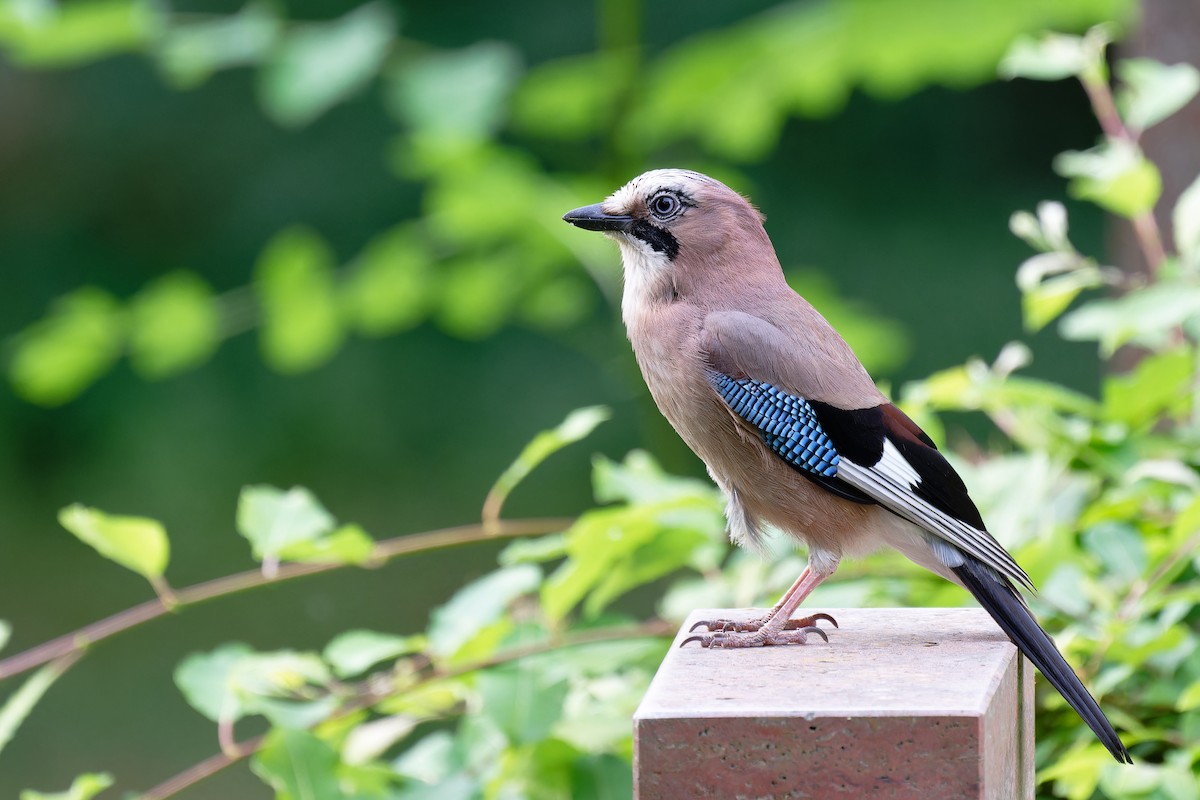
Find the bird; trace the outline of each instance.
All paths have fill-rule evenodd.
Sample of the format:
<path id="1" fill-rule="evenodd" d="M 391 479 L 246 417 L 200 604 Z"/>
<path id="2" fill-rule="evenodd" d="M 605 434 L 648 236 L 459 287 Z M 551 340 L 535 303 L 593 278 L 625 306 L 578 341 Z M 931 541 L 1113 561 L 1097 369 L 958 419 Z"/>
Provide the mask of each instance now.
<path id="1" fill-rule="evenodd" d="M 684 641 L 715 649 L 804 644 L 813 634 L 829 640 L 816 622 L 836 623 L 827 613 L 792 619 L 801 602 L 846 559 L 891 546 L 919 565 L 966 589 L 1081 717 L 1118 762 L 1132 763 L 1132 757 L 1102 710 L 1033 615 L 1020 591 L 1035 589 L 1028 575 L 987 529 L 965 485 L 931 438 L 881 392 L 844 338 L 787 283 L 761 214 L 746 197 L 707 175 L 685 169 L 659 169 L 640 174 L 599 203 L 568 211 L 562 220 L 581 229 L 600 232 L 617 242 L 623 266 L 622 318 L 645 383 L 662 414 L 705 465 L 728 502 L 725 510 L 732 542 L 762 550 L 768 529 L 781 530 L 808 547 L 807 567 L 772 609 L 751 621 L 706 620 L 692 627 L 708 630 Z"/>

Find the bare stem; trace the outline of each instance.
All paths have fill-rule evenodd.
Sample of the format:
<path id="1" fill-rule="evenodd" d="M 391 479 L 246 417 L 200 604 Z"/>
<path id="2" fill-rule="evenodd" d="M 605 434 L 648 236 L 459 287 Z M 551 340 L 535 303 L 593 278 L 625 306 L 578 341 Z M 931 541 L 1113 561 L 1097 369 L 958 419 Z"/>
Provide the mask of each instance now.
<path id="1" fill-rule="evenodd" d="M 38 645 L 0 661 L 0 681 L 27 671 L 71 653 L 82 653 L 89 645 L 168 613 L 197 603 L 273 583 L 342 568 L 348 565 L 340 563 L 289 563 L 280 566 L 273 578 L 267 578 L 258 570 L 250 570 L 176 590 L 173 595 L 174 604 L 160 596 Z M 498 521 L 486 528 L 480 524 L 466 525 L 398 537 L 378 542 L 372 551 L 369 563 L 377 565 L 402 555 L 482 541 L 492 538 L 509 538 L 558 532 L 569 526 L 574 520 L 566 518 L 537 518 L 520 520 Z"/>
<path id="2" fill-rule="evenodd" d="M 1084 76 L 1081 81 L 1096 117 L 1105 135 L 1112 139 L 1126 141 L 1137 147 L 1138 138 L 1123 122 L 1116 106 L 1111 88 L 1107 80 L 1097 77 Z M 1150 276 L 1156 276 L 1166 257 L 1161 234 L 1156 218 L 1151 210 L 1132 217 L 1132 224 Z"/>
<path id="3" fill-rule="evenodd" d="M 637 625 L 590 630 L 567 637 L 548 640 L 527 646 L 509 649 L 486 659 L 447 670 L 435 670 L 405 690 L 416 688 L 433 680 L 457 677 L 478 670 L 492 668 L 533 656 L 567 648 L 607 641 L 670 636 L 675 630 L 675 623 L 656 618 Z M 260 736 L 238 743 L 230 743 L 226 749 L 188 768 L 139 796 L 139 800 L 165 800 L 222 770 L 252 755 L 262 748 L 266 736 Z M 382 697 L 376 688 L 377 683 L 369 678 L 362 683 L 359 694 L 349 700 L 330 718 L 339 717 L 378 702 Z"/>
<path id="4" fill-rule="evenodd" d="M 1152 211 L 1146 211 L 1133 218 L 1132 223 L 1144 256 L 1149 266 L 1151 276 L 1155 275 L 1165 260 L 1166 256 L 1161 234 L 1157 221 Z"/>
<path id="5" fill-rule="evenodd" d="M 1094 114 L 1099 122 L 1104 133 L 1114 139 L 1122 139 L 1132 142 L 1136 140 L 1125 126 L 1116 107 L 1111 88 L 1106 80 L 1098 78 L 1083 77 L 1081 81 L 1091 104 Z"/>
<path id="6" fill-rule="evenodd" d="M 162 800 L 173 796 L 206 778 L 247 757 L 260 750 L 266 736 L 260 736 L 235 744 L 233 750 L 216 754 L 192 766 L 140 795 L 139 800 Z"/>

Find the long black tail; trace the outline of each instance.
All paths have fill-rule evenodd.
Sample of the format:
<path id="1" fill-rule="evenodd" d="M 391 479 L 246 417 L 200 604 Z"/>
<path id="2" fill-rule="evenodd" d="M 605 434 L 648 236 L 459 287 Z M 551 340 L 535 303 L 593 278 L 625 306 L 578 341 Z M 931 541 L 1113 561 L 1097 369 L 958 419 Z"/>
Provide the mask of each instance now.
<path id="1" fill-rule="evenodd" d="M 988 567 L 967 556 L 965 564 L 952 570 L 1021 651 L 1041 672 L 1087 724 L 1118 762 L 1132 763 L 1130 755 L 1109 721 L 1060 653 L 1051 639 L 1039 625 L 1011 585 Z"/>

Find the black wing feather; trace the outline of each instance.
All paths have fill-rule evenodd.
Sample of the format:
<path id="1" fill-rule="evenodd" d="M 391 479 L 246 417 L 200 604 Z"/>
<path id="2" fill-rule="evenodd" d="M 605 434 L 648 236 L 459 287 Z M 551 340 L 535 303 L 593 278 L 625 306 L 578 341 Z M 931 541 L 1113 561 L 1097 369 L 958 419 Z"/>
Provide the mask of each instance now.
<path id="1" fill-rule="evenodd" d="M 1010 584 L 987 566 L 966 555 L 966 562 L 953 570 L 966 587 L 1022 652 L 1034 664 L 1086 723 L 1118 762 L 1132 763 L 1130 755 L 1105 715 L 1058 650 L 1049 636 L 1039 625 Z"/>

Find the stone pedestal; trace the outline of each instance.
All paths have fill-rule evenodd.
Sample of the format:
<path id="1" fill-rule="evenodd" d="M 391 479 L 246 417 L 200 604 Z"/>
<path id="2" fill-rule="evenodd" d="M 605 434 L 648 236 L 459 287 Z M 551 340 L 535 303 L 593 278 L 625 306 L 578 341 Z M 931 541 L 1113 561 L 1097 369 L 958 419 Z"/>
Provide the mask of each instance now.
<path id="1" fill-rule="evenodd" d="M 833 614 L 841 629 L 827 628 L 830 643 L 811 636 L 807 645 L 711 651 L 694 644 L 678 648 L 695 619 L 753 617 L 753 610 L 698 610 L 687 619 L 634 716 L 635 796 L 639 800 L 805 798 L 872 798 L 1033 800 L 1033 669 L 981 608 L 930 609 L 812 609 Z"/>

